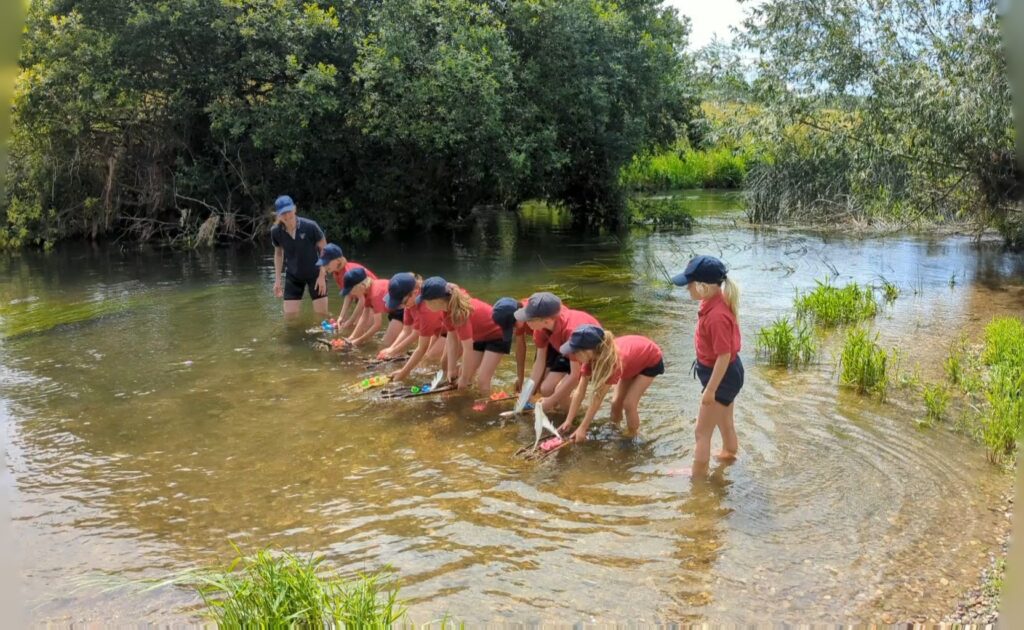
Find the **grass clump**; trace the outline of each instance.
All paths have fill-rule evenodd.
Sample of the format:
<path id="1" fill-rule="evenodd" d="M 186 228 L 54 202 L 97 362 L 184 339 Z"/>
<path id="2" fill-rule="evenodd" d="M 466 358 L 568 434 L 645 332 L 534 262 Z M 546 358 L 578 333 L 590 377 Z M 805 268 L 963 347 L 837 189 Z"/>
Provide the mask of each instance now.
<path id="1" fill-rule="evenodd" d="M 897 285 L 883 278 L 882 281 L 882 291 L 884 302 L 889 303 L 893 302 L 900 296 L 900 290 Z"/>
<path id="2" fill-rule="evenodd" d="M 405 615 L 404 609 L 397 599 L 397 590 L 383 586 L 380 575 L 362 576 L 349 580 L 322 571 L 323 558 L 310 556 L 307 560 L 288 553 L 272 554 L 264 548 L 253 556 L 239 555 L 225 568 L 200 574 L 195 585 L 207 608 L 205 615 L 222 627 L 343 627 L 374 628 L 389 627 Z"/>
<path id="3" fill-rule="evenodd" d="M 889 382 L 890 355 L 877 344 L 877 336 L 872 339 L 866 330 L 860 327 L 854 327 L 847 332 L 840 359 L 840 382 L 844 385 L 854 387 L 858 393 L 873 393 L 884 399 Z"/>
<path id="4" fill-rule="evenodd" d="M 799 320 L 792 324 L 788 318 L 783 317 L 776 320 L 769 326 L 760 329 L 757 335 L 757 353 L 765 358 L 770 365 L 792 367 L 809 364 L 817 354 L 817 345 L 810 330 L 806 324 Z"/>
<path id="5" fill-rule="evenodd" d="M 944 418 L 950 402 L 950 393 L 946 385 L 933 383 L 925 385 L 922 395 L 925 406 L 926 416 L 926 423 L 931 424 L 939 421 Z"/>
<path id="6" fill-rule="evenodd" d="M 694 223 L 694 218 L 682 199 L 674 198 L 649 198 L 637 197 L 629 200 L 627 207 L 630 223 L 636 225 L 645 225 L 659 227 L 678 227 L 691 228 Z"/>
<path id="7" fill-rule="evenodd" d="M 638 156 L 620 172 L 620 182 L 628 189 L 639 191 L 661 191 L 700 188 L 717 188 L 732 189 L 740 187 L 745 179 L 749 161 L 742 151 L 736 151 L 728 147 L 716 147 L 705 150 L 695 150 L 684 144 L 661 153 Z"/>
<path id="8" fill-rule="evenodd" d="M 985 394 L 987 405 L 981 419 L 981 435 L 994 461 L 1012 457 L 1024 431 L 1024 322 L 1018 317 L 1000 317 L 992 320 L 985 328 L 981 361 L 990 368 Z"/>
<path id="9" fill-rule="evenodd" d="M 868 287 L 862 287 L 855 282 L 840 288 L 832 285 L 828 279 L 824 282 L 818 281 L 815 289 L 805 294 L 798 294 L 794 304 L 798 317 L 808 319 L 820 325 L 829 326 L 859 322 L 874 317 L 877 311 L 877 306 L 872 289 Z"/>

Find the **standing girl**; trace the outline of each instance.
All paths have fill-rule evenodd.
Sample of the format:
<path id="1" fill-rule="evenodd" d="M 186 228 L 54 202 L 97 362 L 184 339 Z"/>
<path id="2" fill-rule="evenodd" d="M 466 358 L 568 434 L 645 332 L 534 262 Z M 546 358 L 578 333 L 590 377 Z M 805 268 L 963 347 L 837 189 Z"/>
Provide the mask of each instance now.
<path id="1" fill-rule="evenodd" d="M 723 262 L 714 257 L 701 255 L 691 260 L 684 271 L 673 278 L 673 283 L 679 286 L 686 286 L 692 299 L 700 301 L 694 343 L 697 357 L 693 369 L 704 388 L 697 417 L 693 470 L 694 474 L 703 474 L 707 469 L 710 458 L 711 439 L 716 426 L 719 430 L 722 438 L 722 449 L 716 457 L 723 460 L 735 459 L 738 449 L 738 442 L 734 424 L 734 401 L 744 383 L 744 369 L 739 356 L 741 337 L 738 322 L 739 288 L 728 276 Z"/>
<path id="2" fill-rule="evenodd" d="M 466 389 L 475 377 L 480 393 L 485 396 L 489 395 L 493 375 L 502 357 L 510 353 L 510 343 L 506 342 L 503 330 L 493 321 L 491 305 L 470 296 L 467 291 L 439 277 L 431 277 L 424 282 L 418 301 L 425 303 L 430 310 L 442 313 L 442 321 L 448 333 L 446 346 L 447 372 L 450 377 L 456 373 L 458 360 L 461 353 L 462 363 L 457 384 L 459 389 Z"/>
<path id="3" fill-rule="evenodd" d="M 361 314 L 349 341 L 354 346 L 371 338 L 382 327 L 380 315 L 387 314 L 389 324 L 382 342 L 386 347 L 392 344 L 402 330 L 403 313 L 399 310 L 392 312 L 383 301 L 388 291 L 389 280 L 371 279 L 364 267 L 356 267 L 346 272 L 343 279 L 342 297 L 350 295 L 354 298 L 362 298 Z"/>
<path id="4" fill-rule="evenodd" d="M 611 332 L 594 325 L 584 325 L 576 328 L 569 339 L 560 349 L 561 354 L 582 363 L 581 378 L 572 399 L 566 420 L 558 429 L 563 434 L 570 429 L 585 397 L 589 381 L 594 379 L 596 386 L 583 420 L 570 439 L 575 442 L 585 442 L 587 432 L 611 385 L 617 384 L 614 397 L 611 404 L 611 421 L 618 426 L 625 412 L 628 434 L 635 435 L 639 427 L 638 403 L 656 376 L 664 373 L 662 350 L 650 339 L 637 335 L 628 335 L 615 338 Z"/>

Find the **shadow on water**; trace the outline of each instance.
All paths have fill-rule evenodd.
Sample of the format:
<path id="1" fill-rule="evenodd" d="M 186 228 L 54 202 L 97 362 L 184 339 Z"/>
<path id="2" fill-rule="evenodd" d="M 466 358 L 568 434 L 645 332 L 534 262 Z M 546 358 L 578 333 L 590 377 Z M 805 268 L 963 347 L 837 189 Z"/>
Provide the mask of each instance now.
<path id="1" fill-rule="evenodd" d="M 732 200 L 693 196 L 707 208 L 692 231 L 631 230 L 620 234 L 575 234 L 552 208 L 534 206 L 521 214 L 490 213 L 466 231 L 404 243 L 385 238 L 347 253 L 385 277 L 402 269 L 446 277 L 488 300 L 550 288 L 618 333 L 643 333 L 662 345 L 668 369 L 642 402 L 642 439 L 622 441 L 599 414 L 592 440 L 537 465 L 512 459 L 513 451 L 534 438 L 528 422 L 501 422 L 495 409 L 475 412 L 471 394 L 386 402 L 346 388 L 365 376 L 363 351 L 339 355 L 311 351 L 313 314 L 286 326 L 271 293 L 272 253 L 243 248 L 197 253 L 76 247 L 0 260 L 0 411 L 13 481 L 12 508 L 32 616 L 44 620 L 187 618 L 192 594 L 171 588 L 139 595 L 75 587 L 80 576 L 103 572 L 133 578 L 222 561 L 233 543 L 326 553 L 332 563 L 352 572 L 394 566 L 416 621 L 437 618 L 447 611 L 468 622 L 627 621 L 866 620 L 887 609 L 905 617 L 938 618 L 951 609 L 960 582 L 976 575 L 996 537 L 1000 518 L 985 509 L 1009 486 L 972 443 L 947 431 L 914 429 L 915 401 L 872 402 L 838 390 L 833 375 L 836 334 L 826 335 L 824 360 L 803 373 L 767 370 L 750 357 L 755 331 L 790 309 L 793 295 L 828 274 L 873 284 L 882 276 L 906 290 L 875 322 L 884 344 L 905 348 L 926 376 L 939 368 L 953 333 L 979 331 L 992 315 L 1024 311 L 1024 270 L 1019 259 L 964 237 L 852 239 L 746 228 Z M 690 462 L 698 385 L 689 375 L 696 306 L 666 280 L 697 251 L 721 255 L 744 290 L 741 318 L 749 378 L 736 412 L 742 458 L 698 484 L 672 473 Z M 503 362 L 497 385 L 511 387 L 513 363 Z"/>

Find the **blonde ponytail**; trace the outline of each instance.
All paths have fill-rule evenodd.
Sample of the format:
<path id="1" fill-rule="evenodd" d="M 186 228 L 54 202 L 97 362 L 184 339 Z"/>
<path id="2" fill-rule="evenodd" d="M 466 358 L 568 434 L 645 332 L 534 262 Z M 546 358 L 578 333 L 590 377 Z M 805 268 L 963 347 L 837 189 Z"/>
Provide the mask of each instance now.
<path id="1" fill-rule="evenodd" d="M 601 344 L 594 351 L 594 356 L 590 363 L 591 379 L 594 384 L 594 388 L 591 400 L 592 404 L 599 404 L 603 396 L 599 398 L 599 392 L 604 389 L 607 382 L 619 367 L 620 359 L 614 340 L 614 335 L 606 329 Z"/>
<path id="2" fill-rule="evenodd" d="M 737 283 L 727 277 L 723 279 L 722 289 L 726 303 L 728 304 L 738 322 L 738 313 L 740 298 L 740 289 Z"/>
<path id="3" fill-rule="evenodd" d="M 471 299 L 468 292 L 453 284 L 449 284 L 448 287 L 451 293 L 451 295 L 448 306 L 448 315 L 450 320 L 456 327 L 461 326 L 468 320 L 472 310 L 472 306 Z"/>

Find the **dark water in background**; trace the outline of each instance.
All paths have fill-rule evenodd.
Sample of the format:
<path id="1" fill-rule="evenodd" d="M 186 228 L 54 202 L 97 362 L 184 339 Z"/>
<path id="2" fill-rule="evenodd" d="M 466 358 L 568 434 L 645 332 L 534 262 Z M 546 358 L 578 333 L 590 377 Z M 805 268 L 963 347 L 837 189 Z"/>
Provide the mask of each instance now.
<path id="1" fill-rule="evenodd" d="M 885 405 L 838 389 L 833 372 L 838 335 L 827 337 L 821 363 L 794 374 L 755 364 L 752 347 L 757 329 L 790 310 L 794 293 L 833 273 L 864 283 L 896 282 L 904 293 L 873 322 L 884 344 L 904 350 L 903 366 L 937 380 L 951 340 L 962 331 L 976 337 L 992 315 L 1024 312 L 1024 261 L 994 245 L 959 237 L 844 238 L 743 226 L 733 196 L 701 193 L 687 199 L 702 217 L 693 232 L 584 236 L 570 232 L 557 212 L 534 206 L 522 216 L 492 216 L 467 233 L 404 244 L 381 242 L 348 253 L 383 277 L 404 270 L 443 275 L 485 300 L 546 289 L 595 314 L 616 334 L 644 333 L 664 347 L 668 369 L 641 403 L 642 440 L 630 445 L 605 427 L 589 442 L 540 465 L 511 459 L 516 448 L 532 440 L 532 426 L 472 410 L 472 396 L 383 402 L 344 389 L 364 374 L 361 356 L 314 353 L 306 328 L 316 323 L 309 310 L 300 325 L 286 326 L 271 293 L 272 252 L 241 249 L 193 253 L 79 247 L 0 260 L 0 407 L 16 548 L 0 550 L 20 568 L 30 620 L 187 620 L 196 599 L 174 586 L 149 592 L 105 591 L 98 581 L 149 577 L 229 559 L 231 541 L 249 549 L 268 544 L 295 551 L 325 553 L 332 565 L 356 572 L 392 565 L 400 576 L 413 620 L 422 623 L 449 613 L 467 622 L 618 621 L 862 621 L 884 614 L 940 619 L 985 563 L 1003 516 L 988 509 L 1011 484 L 971 442 L 942 428 L 916 429 L 923 412 L 917 395 L 895 392 Z M 748 375 L 736 414 L 742 457 L 695 485 L 672 471 L 689 464 L 699 386 L 689 375 L 696 306 L 665 280 L 697 252 L 722 256 L 743 289 L 741 315 Z M 513 360 L 499 368 L 498 385 L 511 386 Z"/>

